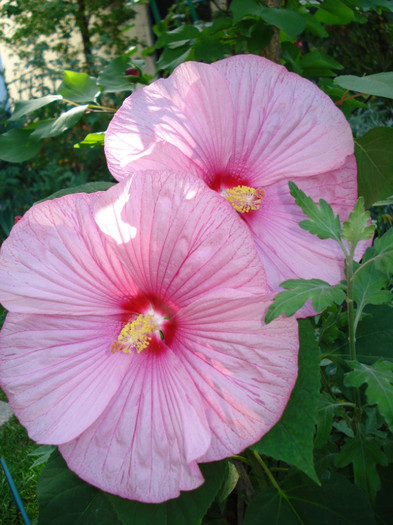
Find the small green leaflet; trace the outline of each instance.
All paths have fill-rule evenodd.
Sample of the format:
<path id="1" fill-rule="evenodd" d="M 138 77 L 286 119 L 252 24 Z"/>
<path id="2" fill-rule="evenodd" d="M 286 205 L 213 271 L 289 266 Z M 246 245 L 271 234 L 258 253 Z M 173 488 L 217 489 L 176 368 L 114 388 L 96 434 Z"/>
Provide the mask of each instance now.
<path id="1" fill-rule="evenodd" d="M 353 371 L 346 374 L 344 382 L 346 386 L 359 387 L 367 382 L 366 393 L 368 403 L 372 405 L 376 404 L 380 413 L 384 418 L 391 431 L 393 432 L 393 363 L 382 359 L 370 366 L 366 365 L 357 361 L 347 361 Z"/>
<path id="2" fill-rule="evenodd" d="M 342 238 L 356 246 L 359 241 L 370 239 L 373 235 L 375 229 L 375 225 L 369 225 L 370 215 L 364 208 L 364 198 L 360 197 L 356 203 L 353 210 L 350 214 L 348 221 L 343 222 Z"/>
<path id="3" fill-rule="evenodd" d="M 332 208 L 325 200 L 320 199 L 319 204 L 319 208 L 315 202 L 301 190 L 291 181 L 289 181 L 290 192 L 297 204 L 302 210 L 305 215 L 311 219 L 302 221 L 299 223 L 300 227 L 319 237 L 321 239 L 326 239 L 330 238 L 335 240 L 341 244 L 341 228 L 339 216 L 335 216 Z"/>
<path id="4" fill-rule="evenodd" d="M 302 307 L 308 299 L 311 299 L 313 308 L 318 312 L 335 303 L 339 305 L 344 301 L 346 296 L 342 285 L 331 286 L 329 283 L 318 279 L 312 279 L 308 280 L 302 279 L 291 279 L 281 283 L 281 286 L 289 291 L 280 292 L 275 298 L 268 310 L 264 321 L 268 323 L 282 314 L 288 316 L 292 315 Z"/>
<path id="5" fill-rule="evenodd" d="M 349 439 L 341 449 L 335 460 L 335 464 L 339 469 L 352 463 L 355 484 L 361 488 L 369 495 L 371 500 L 374 500 L 377 493 L 380 487 L 380 480 L 376 465 L 386 466 L 388 462 L 386 455 L 381 449 L 381 445 L 375 438 L 366 438 L 359 434 L 353 439 Z"/>

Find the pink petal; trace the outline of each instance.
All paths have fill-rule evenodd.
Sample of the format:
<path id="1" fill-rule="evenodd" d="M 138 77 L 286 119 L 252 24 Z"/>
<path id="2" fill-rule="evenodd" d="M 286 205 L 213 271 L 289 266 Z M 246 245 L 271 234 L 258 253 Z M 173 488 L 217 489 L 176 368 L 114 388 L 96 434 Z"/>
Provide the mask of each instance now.
<path id="1" fill-rule="evenodd" d="M 187 369 L 202 398 L 207 418 L 212 434 L 211 447 L 199 461 L 213 461 L 238 453 L 261 438 L 279 420 L 291 394 L 297 375 L 298 328 L 295 319 L 279 319 L 266 326 L 262 323 L 271 298 L 227 293 L 224 297 L 208 298 L 197 302 L 182 311 L 179 323 L 179 337 L 176 341 L 178 355 Z"/>
<path id="2" fill-rule="evenodd" d="M 189 374 L 177 356 L 168 348 L 163 357 L 146 354 L 135 355 L 133 364 L 114 398 L 103 415 L 77 439 L 61 446 L 60 450 L 70 468 L 85 480 L 104 490 L 126 498 L 152 503 L 156 503 L 177 497 L 181 490 L 193 490 L 204 482 L 195 460 L 205 453 L 210 444 L 210 434 L 201 397 L 190 379 Z"/>
<path id="3" fill-rule="evenodd" d="M 225 200 L 215 192 L 209 190 L 200 179 L 184 174 L 147 171 L 142 174 L 136 174 L 109 192 L 101 193 L 97 199 L 94 213 L 99 226 L 107 237 L 107 241 L 118 258 L 134 277 L 140 289 L 146 294 L 160 296 L 163 300 L 167 297 L 180 308 L 213 289 L 224 288 L 240 288 L 247 292 L 263 293 L 267 288 L 264 272 L 247 227 Z M 138 199 L 133 199 L 128 196 L 138 195 Z"/>
<path id="4" fill-rule="evenodd" d="M 251 55 L 233 57 L 214 63 L 213 67 L 220 71 L 225 78 L 225 82 L 231 93 L 235 118 L 233 150 L 237 157 L 232 171 L 238 172 L 242 169 L 250 182 L 256 177 L 263 179 L 265 185 L 282 179 L 303 178 L 338 168 L 342 165 L 347 155 L 352 154 L 354 147 L 351 129 L 343 113 L 338 109 L 327 95 L 311 82 L 266 59 Z"/>
<path id="5" fill-rule="evenodd" d="M 179 66 L 168 79 L 157 81 L 145 88 L 138 90 L 125 101 L 112 120 L 106 134 L 105 148 L 108 165 L 114 177 L 120 180 L 135 170 L 162 167 L 174 168 L 183 171 L 204 171 L 224 168 L 232 153 L 232 124 L 233 120 L 230 96 L 222 76 L 210 66 L 189 62 Z"/>
<path id="6" fill-rule="evenodd" d="M 263 178 L 263 184 L 270 184 L 283 178 L 307 177 L 340 167 L 347 155 L 353 153 L 353 140 L 350 128 L 344 116 L 324 93 L 312 83 L 261 57 L 247 55 L 233 57 L 210 64 L 188 62 L 179 66 L 169 78 L 158 80 L 150 86 L 137 91 L 128 98 L 110 123 L 106 136 L 106 152 L 109 168 L 115 178 L 122 179 L 132 171 L 161 165 L 194 172 L 212 186 L 214 177 L 231 175 L 250 183 L 257 177 Z"/>
<path id="7" fill-rule="evenodd" d="M 14 227 L 9 238 L 3 243 L 0 260 L 0 299 L 5 308 L 14 312 L 66 315 L 111 314 L 122 312 L 121 304 L 124 300 L 125 287 L 130 294 L 135 290 L 135 285 L 126 270 L 106 252 L 103 236 L 95 224 L 90 205 L 95 195 L 73 194 L 51 201 L 47 201 L 32 207 Z"/>
<path id="8" fill-rule="evenodd" d="M 306 218 L 290 194 L 287 181 L 282 181 L 265 187 L 266 196 L 262 202 L 260 210 L 245 218 L 254 237 L 261 259 L 266 271 L 269 284 L 276 291 L 281 282 L 290 278 L 321 279 L 336 285 L 344 276 L 344 254 L 335 240 L 322 240 L 301 228 L 298 223 Z M 323 198 L 332 204 L 335 213 L 339 213 L 342 220 L 346 220 L 356 200 L 356 164 L 353 156 L 349 156 L 344 166 L 337 170 L 312 177 L 296 180 L 297 185 L 317 202 Z"/>
<path id="9" fill-rule="evenodd" d="M 69 317 L 45 315 L 26 315 L 9 313 L 1 333 L 0 344 L 0 378 L 1 384 L 8 397 L 11 407 L 21 423 L 28 429 L 31 438 L 41 443 L 54 444 L 63 443 L 73 439 L 88 428 L 104 410 L 117 391 L 129 366 L 129 360 L 125 354 L 110 355 L 109 349 L 112 342 L 117 336 L 122 325 L 118 318 L 106 318 L 104 323 L 102 317 Z"/>

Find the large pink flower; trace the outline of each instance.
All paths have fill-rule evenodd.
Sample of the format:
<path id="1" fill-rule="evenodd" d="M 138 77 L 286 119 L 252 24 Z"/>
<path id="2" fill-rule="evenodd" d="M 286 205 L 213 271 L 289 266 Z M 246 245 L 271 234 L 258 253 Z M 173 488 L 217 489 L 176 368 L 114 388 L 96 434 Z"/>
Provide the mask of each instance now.
<path id="1" fill-rule="evenodd" d="M 299 277 L 323 279 L 333 284 L 343 278 L 343 254 L 334 241 L 320 240 L 300 228 L 298 222 L 305 218 L 289 194 L 288 181 L 292 180 L 316 200 L 323 198 L 331 203 L 342 219 L 346 219 L 356 200 L 357 192 L 356 170 L 352 133 L 344 116 L 324 93 L 312 83 L 261 57 L 248 55 L 234 57 L 211 64 L 188 62 L 180 65 L 168 79 L 161 79 L 131 95 L 115 115 L 106 133 L 106 153 L 109 167 L 115 179 L 120 180 L 134 170 L 162 166 L 188 171 L 202 178 L 208 186 L 235 203 L 251 201 L 255 209 L 241 215 L 252 233 L 267 274 L 269 285 L 275 290 L 283 279 Z"/>
<path id="2" fill-rule="evenodd" d="M 70 468 L 84 479 L 106 491 L 145 502 L 158 502 L 178 496 L 180 490 L 192 490 L 204 482 L 197 463 L 217 460 L 239 452 L 265 434 L 280 418 L 296 380 L 298 339 L 296 320 L 280 319 L 266 326 L 262 322 L 269 302 L 264 271 L 247 228 L 230 206 L 196 177 L 147 172 L 134 175 L 102 194 L 75 194 L 34 206 L 16 225 L 2 248 L 0 259 L 0 300 L 9 311 L 0 339 L 0 379 L 14 412 L 36 442 L 58 444 Z"/>

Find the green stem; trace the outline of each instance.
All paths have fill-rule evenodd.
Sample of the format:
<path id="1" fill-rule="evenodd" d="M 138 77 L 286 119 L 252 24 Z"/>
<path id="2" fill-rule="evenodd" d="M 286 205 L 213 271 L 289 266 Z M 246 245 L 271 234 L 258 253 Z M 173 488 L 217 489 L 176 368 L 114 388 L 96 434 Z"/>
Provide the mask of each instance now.
<path id="1" fill-rule="evenodd" d="M 349 243 L 349 253 L 346 257 L 347 288 L 347 307 L 348 327 L 348 331 L 349 353 L 351 360 L 357 361 L 356 348 L 356 320 L 354 312 L 354 276 L 353 265 L 355 246 L 353 243 Z M 360 432 L 361 404 L 359 389 L 355 387 L 354 389 L 355 405 L 354 413 L 352 421 L 352 427 L 356 435 Z"/>

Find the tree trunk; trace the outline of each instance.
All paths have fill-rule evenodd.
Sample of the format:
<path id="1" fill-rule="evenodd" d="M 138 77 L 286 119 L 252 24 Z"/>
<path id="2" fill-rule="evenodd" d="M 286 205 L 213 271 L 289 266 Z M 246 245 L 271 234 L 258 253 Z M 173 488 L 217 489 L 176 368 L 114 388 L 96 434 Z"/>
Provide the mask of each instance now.
<path id="1" fill-rule="evenodd" d="M 87 72 L 90 73 L 93 71 L 92 48 L 90 39 L 89 26 L 89 21 L 88 16 L 86 12 L 86 7 L 85 0 L 77 0 L 78 7 L 76 15 L 76 24 L 81 34 L 83 46 L 83 50 L 84 54 Z"/>
<path id="2" fill-rule="evenodd" d="M 262 51 L 262 55 L 276 63 L 281 64 L 281 49 L 279 33 L 279 29 L 275 27 L 273 29 L 274 33 L 270 42 Z M 281 5 L 281 0 L 265 0 L 265 3 L 268 8 L 277 8 Z"/>

